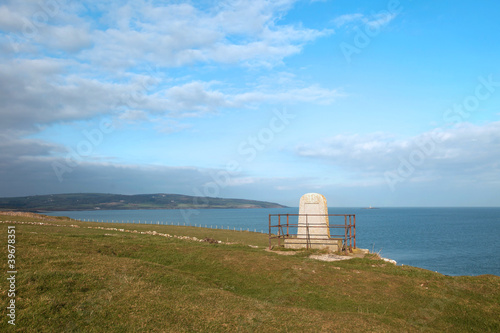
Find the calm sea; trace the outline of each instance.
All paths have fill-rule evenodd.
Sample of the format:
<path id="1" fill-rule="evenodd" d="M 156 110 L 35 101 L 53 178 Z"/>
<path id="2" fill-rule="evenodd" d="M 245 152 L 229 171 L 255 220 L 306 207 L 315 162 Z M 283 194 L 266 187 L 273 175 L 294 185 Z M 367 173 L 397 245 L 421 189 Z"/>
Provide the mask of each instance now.
<path id="1" fill-rule="evenodd" d="M 449 275 L 472 275 L 491 274 L 500 275 L 500 208 L 389 208 L 373 209 L 349 208 L 329 208 L 329 214 L 356 214 L 357 247 L 380 253 L 381 256 L 395 260 L 400 264 L 415 266 Z M 66 216 L 76 219 L 120 223 L 125 222 L 163 224 L 172 224 L 254 231 L 268 233 L 268 214 L 298 214 L 298 208 L 285 208 L 283 209 L 219 209 L 197 210 L 154 210 L 76 211 L 52 212 L 47 215 Z"/>

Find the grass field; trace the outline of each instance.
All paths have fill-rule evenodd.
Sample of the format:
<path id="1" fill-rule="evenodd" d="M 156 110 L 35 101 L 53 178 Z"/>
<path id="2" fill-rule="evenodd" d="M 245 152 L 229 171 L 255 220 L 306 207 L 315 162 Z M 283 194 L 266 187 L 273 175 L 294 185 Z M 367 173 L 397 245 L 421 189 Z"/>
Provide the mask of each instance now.
<path id="1" fill-rule="evenodd" d="M 41 222 L 45 225 L 18 223 L 36 221 L 34 217 L 0 216 L 0 220 L 13 222 L 0 223 L 2 275 L 7 276 L 7 226 L 16 226 L 16 326 L 9 325 L 7 314 L 9 286 L 5 276 L 0 283 L 2 316 L 0 331 L 43 332 L 333 332 L 500 332 L 500 276 L 452 277 L 408 266 L 395 266 L 372 257 L 334 262 L 325 262 L 309 259 L 306 252 L 286 256 L 264 251 L 268 238 L 263 234 L 187 227 L 79 222 L 62 219 Z M 219 244 L 141 233 L 147 231 L 173 235 L 215 239 L 236 244 Z M 123 231 L 98 229 L 98 227 L 123 229 Z"/>

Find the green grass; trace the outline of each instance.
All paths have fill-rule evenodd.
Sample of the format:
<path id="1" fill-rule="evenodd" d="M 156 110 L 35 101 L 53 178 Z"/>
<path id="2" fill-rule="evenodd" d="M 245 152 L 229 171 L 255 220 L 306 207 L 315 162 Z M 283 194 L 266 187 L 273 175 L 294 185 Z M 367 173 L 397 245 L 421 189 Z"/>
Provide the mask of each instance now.
<path id="1" fill-rule="evenodd" d="M 49 223 L 65 226 L 16 224 L 17 267 L 16 330 L 22 332 L 133 332 L 137 331 L 178 332 L 329 332 L 333 331 L 370 332 L 500 332 L 500 277 L 489 275 L 474 277 L 450 277 L 429 271 L 407 266 L 395 266 L 370 257 L 330 263 L 312 260 L 303 254 L 289 256 L 266 252 L 267 236 L 256 233 L 187 227 L 77 222 L 60 219 Z M 134 233 L 84 228 L 88 226 L 158 232 L 181 236 L 207 237 L 237 243 L 232 245 L 214 244 Z M 0 304 L 2 309 L 1 332 L 11 328 L 7 323 L 6 310 L 7 302 L 6 283 L 2 282 Z M 1 222 L 0 229 L 3 236 L 2 257 L 6 258 L 7 224 Z M 33 218 L 0 216 L 0 220 L 34 221 Z M 3 259 L 2 273 L 7 270 Z M 73 224 L 81 228 L 67 227 Z"/>

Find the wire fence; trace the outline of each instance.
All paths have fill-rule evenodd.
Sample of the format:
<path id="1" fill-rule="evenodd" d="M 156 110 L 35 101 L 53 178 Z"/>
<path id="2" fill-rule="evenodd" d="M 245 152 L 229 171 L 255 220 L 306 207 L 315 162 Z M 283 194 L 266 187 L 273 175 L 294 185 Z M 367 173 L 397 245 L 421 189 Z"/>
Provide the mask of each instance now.
<path id="1" fill-rule="evenodd" d="M 81 222 L 90 222 L 107 223 L 130 224 L 158 225 L 169 226 L 179 226 L 192 227 L 213 229 L 224 230 L 229 230 L 243 232 L 251 232 L 267 234 L 262 228 L 258 232 L 258 228 L 247 228 L 232 226 L 228 226 L 213 224 L 192 224 L 184 222 L 174 221 L 167 221 L 139 220 L 108 220 L 100 219 L 102 220 L 94 219 L 74 219 Z"/>

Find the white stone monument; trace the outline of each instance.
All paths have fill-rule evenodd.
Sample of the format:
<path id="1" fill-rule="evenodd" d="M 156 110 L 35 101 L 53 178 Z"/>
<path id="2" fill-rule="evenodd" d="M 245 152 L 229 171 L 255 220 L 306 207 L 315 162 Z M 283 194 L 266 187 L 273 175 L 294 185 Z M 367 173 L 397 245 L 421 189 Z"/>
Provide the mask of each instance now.
<path id="1" fill-rule="evenodd" d="M 302 196 L 300 200 L 299 210 L 298 227 L 297 238 L 320 239 L 330 239 L 327 200 L 323 195 L 316 193 L 309 193 Z"/>
<path id="2" fill-rule="evenodd" d="M 327 249 L 331 251 L 339 251 L 342 247 L 342 239 L 332 239 L 330 236 L 327 200 L 323 195 L 316 193 L 307 193 L 301 197 L 299 207 L 298 227 L 297 236 L 285 239 L 285 248 L 299 249 L 302 248 Z"/>

